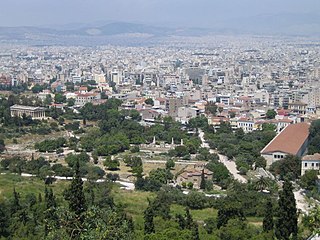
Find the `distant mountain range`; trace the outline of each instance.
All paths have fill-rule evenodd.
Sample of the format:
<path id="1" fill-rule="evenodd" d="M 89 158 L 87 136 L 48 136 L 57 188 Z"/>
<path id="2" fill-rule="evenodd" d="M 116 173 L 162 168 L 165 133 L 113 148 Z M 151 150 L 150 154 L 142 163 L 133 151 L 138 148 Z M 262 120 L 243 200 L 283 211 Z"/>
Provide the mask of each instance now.
<path id="1" fill-rule="evenodd" d="M 288 13 L 286 14 L 262 15 L 251 17 L 236 19 L 231 19 L 212 23 L 208 28 L 194 28 L 188 27 L 184 28 L 163 26 L 154 26 L 143 24 L 120 22 L 110 22 L 103 24 L 70 24 L 65 26 L 35 27 L 0 27 L 0 41 L 4 42 L 11 41 L 20 41 L 30 43 L 43 43 L 50 42 L 51 44 L 58 43 L 62 44 L 66 42 L 79 41 L 85 42 L 96 41 L 105 43 L 100 39 L 133 38 L 155 39 L 164 38 L 172 36 L 202 36 L 218 34 L 222 35 L 226 34 L 230 35 L 245 34 L 274 35 L 307 36 L 320 37 L 320 14 L 292 14 Z"/>
<path id="2" fill-rule="evenodd" d="M 54 36 L 52 35 L 61 36 L 109 36 L 131 34 L 145 34 L 151 36 L 163 36 L 178 35 L 176 36 L 185 35 L 193 36 L 196 35 L 205 35 L 210 33 L 210 29 L 200 28 L 180 28 L 158 27 L 141 24 L 130 23 L 122 22 L 113 22 L 115 23 L 110 23 L 103 26 L 95 27 L 84 27 L 72 29 L 65 30 L 61 29 L 47 28 L 37 27 L 0 27 L 0 39 L 21 39 L 35 35 Z"/>

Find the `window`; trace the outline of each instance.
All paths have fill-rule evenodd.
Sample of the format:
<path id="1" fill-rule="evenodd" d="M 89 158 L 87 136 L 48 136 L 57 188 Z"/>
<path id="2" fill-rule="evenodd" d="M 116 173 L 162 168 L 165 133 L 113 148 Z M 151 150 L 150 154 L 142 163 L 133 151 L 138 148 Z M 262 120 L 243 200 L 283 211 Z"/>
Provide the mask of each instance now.
<path id="1" fill-rule="evenodd" d="M 311 166 L 314 167 L 314 163 L 312 163 Z"/>
<path id="2" fill-rule="evenodd" d="M 307 163 L 305 163 L 304 166 L 307 167 Z"/>

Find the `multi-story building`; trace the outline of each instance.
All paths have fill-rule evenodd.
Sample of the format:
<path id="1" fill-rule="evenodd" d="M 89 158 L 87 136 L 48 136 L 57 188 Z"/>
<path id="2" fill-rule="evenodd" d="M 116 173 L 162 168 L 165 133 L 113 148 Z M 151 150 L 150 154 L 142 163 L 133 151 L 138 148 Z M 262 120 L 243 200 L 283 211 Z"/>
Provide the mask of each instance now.
<path id="1" fill-rule="evenodd" d="M 302 102 L 295 102 L 293 103 L 289 103 L 288 105 L 288 109 L 292 111 L 293 113 L 302 114 L 306 114 L 307 106 L 307 104 Z"/>
<path id="2" fill-rule="evenodd" d="M 319 175 L 320 165 L 320 153 L 316 153 L 312 155 L 307 155 L 302 157 L 301 162 L 302 160 L 301 169 L 301 175 L 304 175 L 307 170 L 317 170 Z"/>

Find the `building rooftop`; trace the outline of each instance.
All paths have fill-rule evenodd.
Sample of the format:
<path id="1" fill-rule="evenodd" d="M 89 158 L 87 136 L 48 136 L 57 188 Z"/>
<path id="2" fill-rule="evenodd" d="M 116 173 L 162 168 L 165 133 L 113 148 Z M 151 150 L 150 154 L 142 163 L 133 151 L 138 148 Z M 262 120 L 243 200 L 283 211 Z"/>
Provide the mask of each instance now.
<path id="1" fill-rule="evenodd" d="M 308 137 L 309 135 L 309 124 L 305 123 L 299 123 L 297 124 L 293 124 L 289 125 L 272 140 L 261 152 L 261 154 L 264 154 L 278 151 L 290 154 L 295 155 L 297 154 L 301 147 Z"/>
<path id="2" fill-rule="evenodd" d="M 320 160 L 320 153 L 316 153 L 312 155 L 307 155 L 302 157 L 302 160 L 305 161 L 309 161 Z"/>
<path id="3" fill-rule="evenodd" d="M 45 108 L 41 107 L 26 106 L 22 105 L 17 105 L 17 104 L 12 106 L 11 105 L 10 110 L 27 110 L 31 111 L 42 110 L 46 110 Z"/>

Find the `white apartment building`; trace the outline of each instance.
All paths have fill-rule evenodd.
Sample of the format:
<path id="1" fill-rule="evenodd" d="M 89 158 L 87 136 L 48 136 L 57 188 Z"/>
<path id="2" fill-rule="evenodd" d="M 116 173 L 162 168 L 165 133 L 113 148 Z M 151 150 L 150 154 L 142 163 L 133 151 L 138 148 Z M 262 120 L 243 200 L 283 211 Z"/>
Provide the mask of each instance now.
<path id="1" fill-rule="evenodd" d="M 302 160 L 301 169 L 301 175 L 304 175 L 307 170 L 315 170 L 319 171 L 320 169 L 320 153 L 316 153 L 312 155 L 307 155 L 303 157 L 302 156 L 301 162 Z"/>

